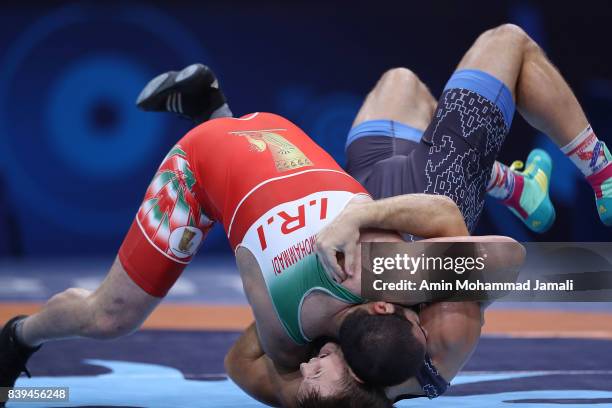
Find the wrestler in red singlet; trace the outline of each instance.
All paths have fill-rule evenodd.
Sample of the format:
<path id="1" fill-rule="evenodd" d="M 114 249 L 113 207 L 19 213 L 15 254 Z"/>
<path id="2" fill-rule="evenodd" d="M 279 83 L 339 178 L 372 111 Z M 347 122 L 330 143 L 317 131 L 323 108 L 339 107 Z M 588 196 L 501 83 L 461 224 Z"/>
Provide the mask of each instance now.
<path id="1" fill-rule="evenodd" d="M 131 278 L 146 292 L 157 297 L 164 297 L 197 251 L 205 236 L 215 222 L 222 222 L 233 249 L 244 242 L 248 230 L 253 238 L 247 247 L 253 251 L 264 251 L 280 240 L 285 247 L 304 236 L 297 232 L 304 227 L 329 222 L 352 196 L 366 193 L 363 187 L 343 170 L 330 156 L 293 123 L 277 115 L 266 113 L 255 113 L 238 118 L 221 118 L 206 122 L 189 132 L 166 156 L 149 187 L 144 200 L 119 252 L 120 261 Z M 271 209 L 292 201 L 292 206 L 261 218 Z M 284 260 L 280 259 L 274 270 L 280 269 Z M 306 248 L 310 253 L 314 248 Z"/>

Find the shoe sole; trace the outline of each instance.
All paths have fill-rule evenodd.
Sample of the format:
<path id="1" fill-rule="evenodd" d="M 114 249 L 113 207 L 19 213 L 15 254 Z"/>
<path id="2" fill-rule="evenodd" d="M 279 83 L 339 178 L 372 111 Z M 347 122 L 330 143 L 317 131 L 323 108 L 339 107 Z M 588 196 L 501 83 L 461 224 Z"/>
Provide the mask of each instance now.
<path id="1" fill-rule="evenodd" d="M 139 106 L 153 95 L 156 94 L 161 94 L 177 84 L 188 87 L 192 79 L 196 78 L 196 73 L 207 68 L 203 64 L 196 63 L 188 66 L 177 72 L 176 71 L 172 71 L 161 74 L 149 81 L 137 98 L 136 103 Z"/>
<path id="2" fill-rule="evenodd" d="M 139 105 L 145 100 L 149 98 L 153 93 L 155 93 L 171 74 L 167 72 L 162 74 L 161 74 L 156 77 L 147 83 L 144 89 L 142 90 L 137 99 L 136 104 Z"/>

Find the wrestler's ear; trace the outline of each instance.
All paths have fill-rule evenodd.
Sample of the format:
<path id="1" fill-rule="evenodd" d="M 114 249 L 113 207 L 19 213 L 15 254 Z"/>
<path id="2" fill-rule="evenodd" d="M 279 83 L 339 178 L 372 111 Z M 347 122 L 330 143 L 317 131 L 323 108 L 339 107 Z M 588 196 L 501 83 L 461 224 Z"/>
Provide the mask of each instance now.
<path id="1" fill-rule="evenodd" d="M 379 301 L 372 303 L 372 309 L 375 314 L 384 315 L 393 314 L 395 309 L 394 305 L 390 303 Z"/>
<path id="2" fill-rule="evenodd" d="M 353 380 L 354 380 L 358 383 L 363 384 L 365 383 L 362 379 L 357 376 L 350 367 L 351 366 L 348 366 L 348 370 L 349 374 Z"/>

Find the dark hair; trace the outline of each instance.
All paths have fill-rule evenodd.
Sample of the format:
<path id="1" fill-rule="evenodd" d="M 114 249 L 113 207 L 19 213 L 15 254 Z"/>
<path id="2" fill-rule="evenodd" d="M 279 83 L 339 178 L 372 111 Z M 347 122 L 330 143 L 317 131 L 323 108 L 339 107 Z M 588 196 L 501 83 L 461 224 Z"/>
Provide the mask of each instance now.
<path id="1" fill-rule="evenodd" d="M 339 336 L 339 342 L 346 361 L 356 376 L 369 385 L 380 387 L 396 385 L 415 375 L 424 363 L 425 353 L 425 346 L 416 339 L 412 332 L 413 324 L 404 317 L 399 310 L 395 313 L 388 315 L 372 315 L 361 309 L 350 313 L 345 319 L 341 326 Z"/>
<path id="2" fill-rule="evenodd" d="M 297 408 L 394 408 L 393 404 L 386 396 L 382 389 L 373 387 L 356 382 L 347 372 L 346 376 L 343 380 L 344 389 L 337 395 L 324 397 L 315 391 L 311 391 L 297 398 Z"/>

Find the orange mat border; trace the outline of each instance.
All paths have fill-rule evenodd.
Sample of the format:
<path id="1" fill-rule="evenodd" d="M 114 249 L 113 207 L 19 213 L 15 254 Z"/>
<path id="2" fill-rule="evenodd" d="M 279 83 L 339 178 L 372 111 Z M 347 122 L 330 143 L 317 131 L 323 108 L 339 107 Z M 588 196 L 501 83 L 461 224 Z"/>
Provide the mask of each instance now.
<path id="1" fill-rule="evenodd" d="M 583 312 L 512 310 L 488 310 L 485 316 L 486 323 L 483 329 L 483 334 L 493 336 L 599 338 L 612 339 L 612 314 L 606 313 Z M 158 307 L 142 326 L 146 329 L 198 330 L 242 330 L 253 321 L 253 316 L 249 306 L 224 305 L 177 304 L 167 303 Z M 0 323 L 18 314 L 31 314 L 39 310 L 42 304 L 34 303 L 0 303 Z"/>

